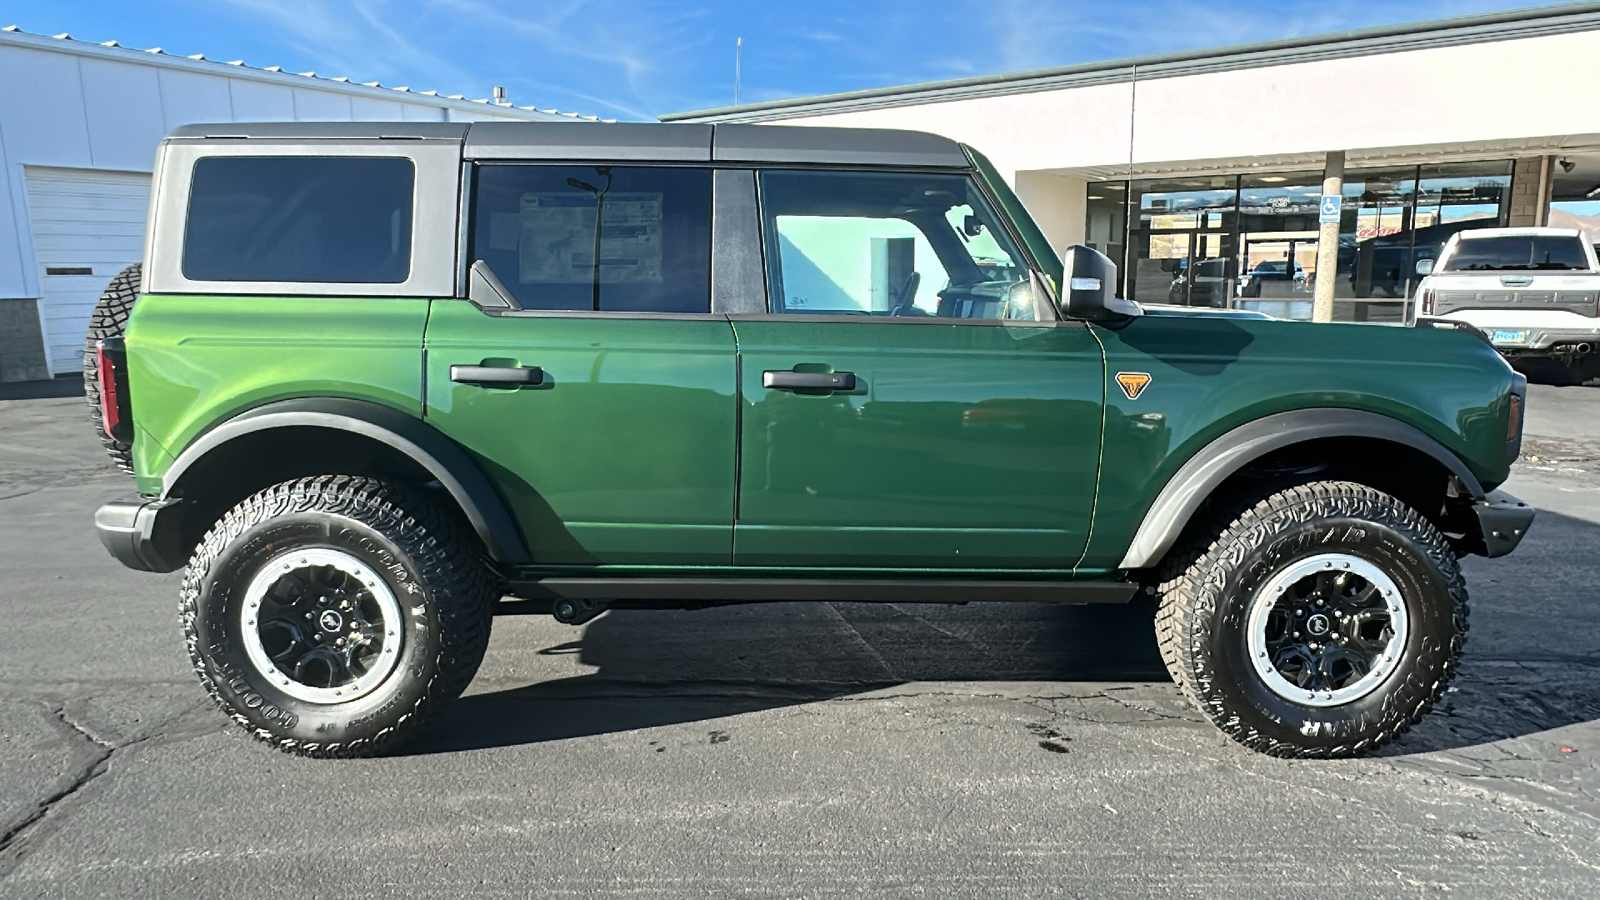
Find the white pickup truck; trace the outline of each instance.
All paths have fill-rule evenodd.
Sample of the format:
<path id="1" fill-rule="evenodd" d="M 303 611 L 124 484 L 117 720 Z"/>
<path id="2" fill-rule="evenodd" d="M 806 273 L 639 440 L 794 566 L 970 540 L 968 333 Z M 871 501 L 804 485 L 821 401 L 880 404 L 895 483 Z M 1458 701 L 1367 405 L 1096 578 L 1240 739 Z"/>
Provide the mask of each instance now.
<path id="1" fill-rule="evenodd" d="M 1465 323 L 1483 332 L 1503 356 L 1569 384 L 1600 376 L 1600 260 L 1583 233 L 1570 228 L 1480 228 L 1455 234 L 1444 247 L 1437 260 L 1420 259 L 1416 271 L 1424 277 L 1418 292 L 1418 325 L 1439 319 Z"/>

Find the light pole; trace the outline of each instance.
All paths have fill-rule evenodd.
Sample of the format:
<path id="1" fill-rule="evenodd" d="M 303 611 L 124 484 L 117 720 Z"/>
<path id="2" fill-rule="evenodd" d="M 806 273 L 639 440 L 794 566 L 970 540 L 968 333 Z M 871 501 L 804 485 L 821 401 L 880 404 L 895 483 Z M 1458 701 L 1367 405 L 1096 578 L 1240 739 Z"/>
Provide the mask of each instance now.
<path id="1" fill-rule="evenodd" d="M 596 171 L 606 179 L 604 188 L 599 188 L 571 176 L 566 179 L 568 185 L 593 194 L 597 200 L 592 257 L 592 310 L 598 312 L 600 308 L 600 273 L 603 211 L 605 195 L 610 189 L 612 181 L 611 167 L 596 167 Z"/>

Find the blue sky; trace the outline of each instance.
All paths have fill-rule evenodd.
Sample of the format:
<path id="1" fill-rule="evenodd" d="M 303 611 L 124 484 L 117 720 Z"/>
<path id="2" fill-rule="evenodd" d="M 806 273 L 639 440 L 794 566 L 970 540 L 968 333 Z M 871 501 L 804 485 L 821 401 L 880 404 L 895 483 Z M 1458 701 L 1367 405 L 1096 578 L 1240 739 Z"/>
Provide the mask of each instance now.
<path id="1" fill-rule="evenodd" d="M 621 119 L 646 119 L 664 113 L 727 105 L 733 101 L 734 38 L 745 38 L 741 100 L 751 102 L 1068 64 L 1523 7 L 1531 3 L 1490 0 L 1149 0 L 1048 2 L 1044 0 L 680 0 L 163 0 L 0 0 L 0 22 L 42 34 L 70 33 L 73 37 L 231 60 L 474 97 L 488 96 L 494 85 L 506 85 L 511 102 Z"/>

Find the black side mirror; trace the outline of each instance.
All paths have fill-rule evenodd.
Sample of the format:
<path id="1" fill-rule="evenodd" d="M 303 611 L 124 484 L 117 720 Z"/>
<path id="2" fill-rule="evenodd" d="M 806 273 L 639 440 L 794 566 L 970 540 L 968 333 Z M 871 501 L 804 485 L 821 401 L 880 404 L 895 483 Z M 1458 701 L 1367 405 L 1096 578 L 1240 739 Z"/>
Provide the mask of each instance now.
<path id="1" fill-rule="evenodd" d="M 983 231 L 984 227 L 982 222 L 974 215 L 968 213 L 963 220 L 963 232 L 968 237 L 978 237 Z"/>
<path id="2" fill-rule="evenodd" d="M 1065 283 L 1062 287 L 1062 312 L 1069 317 L 1093 321 L 1103 321 L 1125 319 L 1142 315 L 1142 311 L 1137 303 L 1115 296 L 1117 267 L 1108 257 L 1092 248 L 1082 245 L 1071 245 L 1064 251 L 1063 258 Z"/>

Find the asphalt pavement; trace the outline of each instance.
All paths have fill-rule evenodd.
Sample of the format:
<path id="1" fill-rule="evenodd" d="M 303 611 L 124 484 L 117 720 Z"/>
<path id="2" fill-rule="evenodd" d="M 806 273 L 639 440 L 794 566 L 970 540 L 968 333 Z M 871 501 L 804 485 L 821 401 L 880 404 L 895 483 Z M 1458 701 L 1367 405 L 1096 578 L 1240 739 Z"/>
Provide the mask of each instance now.
<path id="1" fill-rule="evenodd" d="M 1239 749 L 1188 708 L 1160 666 L 1147 608 L 781 604 L 682 612 L 614 612 L 576 629 L 534 615 L 499 618 L 482 672 L 430 741 L 401 758 L 329 762 L 292 758 L 250 740 L 213 708 L 188 667 L 175 616 L 178 577 L 131 573 L 106 556 L 89 528 L 93 508 L 130 488 L 92 439 L 80 396 L 0 400 L 0 897 L 255 897 L 659 895 L 1490 897 L 1600 897 L 1600 388 L 1533 388 L 1527 457 L 1506 487 L 1543 509 L 1523 547 L 1505 560 L 1467 559 L 1473 629 L 1456 686 L 1421 726 L 1375 757 L 1327 762 L 1280 761 Z"/>

